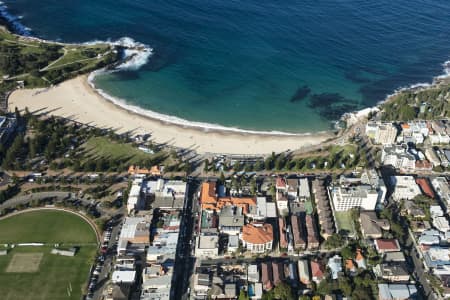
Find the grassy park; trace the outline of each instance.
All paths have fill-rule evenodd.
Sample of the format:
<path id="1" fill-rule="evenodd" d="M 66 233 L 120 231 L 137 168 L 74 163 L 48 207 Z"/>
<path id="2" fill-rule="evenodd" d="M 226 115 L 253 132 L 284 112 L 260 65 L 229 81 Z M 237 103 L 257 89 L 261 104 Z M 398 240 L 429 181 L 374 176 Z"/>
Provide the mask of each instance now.
<path id="1" fill-rule="evenodd" d="M 46 243 L 46 245 L 37 247 L 17 246 L 9 250 L 7 255 L 0 256 L 0 292 L 1 298 L 6 300 L 13 299 L 43 299 L 80 299 L 83 294 L 89 271 L 97 250 L 95 234 L 89 225 L 84 220 L 77 216 L 69 213 L 58 211 L 34 211 L 10 217 L 0 221 L 0 244 L 40 242 Z M 59 243 L 61 248 L 68 248 L 72 245 L 80 245 L 79 250 L 74 257 L 70 257 L 51 254 L 50 250 L 54 247 L 53 243 Z M 4 249 L 0 245 L 0 250 Z"/>
<path id="2" fill-rule="evenodd" d="M 349 236 L 354 236 L 357 234 L 356 233 L 351 211 L 337 211 L 339 212 L 334 212 L 337 224 L 336 224 L 338 228 L 338 232 L 340 232 L 344 233 Z"/>

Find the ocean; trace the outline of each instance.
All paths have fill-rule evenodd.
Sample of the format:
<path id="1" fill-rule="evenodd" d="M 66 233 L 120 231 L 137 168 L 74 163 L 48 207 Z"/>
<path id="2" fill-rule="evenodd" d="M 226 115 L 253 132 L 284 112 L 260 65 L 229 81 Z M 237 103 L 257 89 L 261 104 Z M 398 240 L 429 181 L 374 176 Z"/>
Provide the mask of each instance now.
<path id="1" fill-rule="evenodd" d="M 95 86 L 121 103 L 139 108 L 142 113 L 183 123 L 196 122 L 208 127 L 212 124 L 246 130 L 304 133 L 328 130 L 344 113 L 375 105 L 398 88 L 429 81 L 443 72 L 442 64 L 450 58 L 450 0 L 323 0 L 283 1 L 249 0 L 244 1 L 198 0 L 95 0 L 62 1 L 52 0 L 6 0 L 0 12 L 9 15 L 17 30 L 46 39 L 68 42 L 84 42 L 98 40 L 116 40 L 125 36 L 152 48 L 152 55 L 142 61 L 113 73 L 97 75 L 93 80 Z"/>

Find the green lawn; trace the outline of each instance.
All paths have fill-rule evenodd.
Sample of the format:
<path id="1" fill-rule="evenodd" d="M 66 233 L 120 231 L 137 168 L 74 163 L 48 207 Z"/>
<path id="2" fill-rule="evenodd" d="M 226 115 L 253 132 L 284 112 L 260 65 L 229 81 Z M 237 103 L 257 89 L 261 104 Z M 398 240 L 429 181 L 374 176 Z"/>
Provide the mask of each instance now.
<path id="1" fill-rule="evenodd" d="M 88 277 L 89 271 L 97 250 L 95 234 L 91 228 L 84 220 L 77 216 L 69 213 L 58 211 L 35 211 L 11 217 L 0 221 L 0 244 L 7 243 L 32 242 L 65 243 L 67 249 L 69 244 L 80 244 L 80 249 L 74 257 L 68 257 L 51 254 L 52 246 L 34 247 L 16 247 L 8 252 L 7 256 L 0 256 L 0 299 L 5 300 L 21 299 L 25 300 L 70 299 L 81 299 Z M 9 273 L 5 271 L 16 253 L 43 253 L 38 272 L 32 273 Z M 70 283 L 72 290 L 70 298 L 67 290 Z M 4 246 L 0 245 L 0 250 Z"/>
<path id="2" fill-rule="evenodd" d="M 84 147 L 89 157 L 94 159 L 102 157 L 100 158 L 119 160 L 127 161 L 130 164 L 138 164 L 148 160 L 160 160 L 157 158 L 165 159 L 161 158 L 166 154 L 164 152 L 160 152 L 155 154 L 149 154 L 142 151 L 138 149 L 130 144 L 120 143 L 112 141 L 106 137 L 92 137 L 85 143 Z"/>
<path id="3" fill-rule="evenodd" d="M 9 252 L 7 256 L 0 256 L 0 298 L 3 300 L 48 300 L 69 299 L 80 300 L 84 289 L 92 262 L 96 252 L 96 246 L 82 246 L 75 257 L 67 257 L 50 254 L 51 247 L 17 247 Z M 35 273 L 9 273 L 4 272 L 15 253 L 33 252 L 44 253 L 43 257 L 40 263 L 39 271 Z M 67 290 L 70 282 L 72 289 L 71 297 L 68 297 Z"/>
<path id="4" fill-rule="evenodd" d="M 345 232 L 351 237 L 356 235 L 354 224 L 352 218 L 351 211 L 341 211 L 337 212 L 334 212 L 335 217 L 336 219 L 338 232 L 344 231 Z"/>
<path id="5" fill-rule="evenodd" d="M 70 243 L 74 244 L 79 243 L 96 243 L 96 236 L 89 224 L 79 217 L 70 213 L 59 211 L 34 211 L 7 218 L 0 222 L 0 244 L 11 243 L 28 243 L 32 242 L 53 243 Z"/>

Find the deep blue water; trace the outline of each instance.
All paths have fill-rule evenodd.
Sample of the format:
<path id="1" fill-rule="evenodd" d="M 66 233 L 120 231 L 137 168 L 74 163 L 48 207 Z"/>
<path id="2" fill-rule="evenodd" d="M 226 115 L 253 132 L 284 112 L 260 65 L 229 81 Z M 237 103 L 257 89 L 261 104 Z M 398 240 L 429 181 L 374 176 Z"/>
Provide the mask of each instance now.
<path id="1" fill-rule="evenodd" d="M 76 1 L 46 0 L 7 0 L 10 13 L 23 16 L 22 23 L 31 28 L 33 34 L 43 38 L 74 42 L 111 39 L 127 36 L 154 48 L 154 54 L 147 64 L 137 71 L 121 72 L 97 77 L 96 84 L 112 95 L 125 99 L 130 103 L 158 112 L 190 120 L 249 129 L 300 132 L 324 130 L 344 112 L 373 105 L 399 87 L 426 81 L 442 73 L 442 63 L 450 58 L 450 0 L 323 0 L 285 1 L 249 0 L 245 1 L 199 0 L 80 0 Z"/>

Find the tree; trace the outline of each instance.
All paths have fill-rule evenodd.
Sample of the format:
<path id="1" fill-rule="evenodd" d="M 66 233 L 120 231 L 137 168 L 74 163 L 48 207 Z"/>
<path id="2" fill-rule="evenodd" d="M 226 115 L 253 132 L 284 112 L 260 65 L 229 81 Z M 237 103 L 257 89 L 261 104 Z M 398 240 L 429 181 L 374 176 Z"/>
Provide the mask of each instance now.
<path id="1" fill-rule="evenodd" d="M 353 252 L 351 248 L 347 246 L 347 247 L 342 248 L 341 252 L 341 256 L 345 259 L 351 259 L 353 256 Z"/>
<path id="2" fill-rule="evenodd" d="M 352 292 L 352 288 L 350 280 L 347 278 L 342 276 L 340 277 L 339 278 L 339 288 L 346 297 L 350 296 Z"/>
<path id="3" fill-rule="evenodd" d="M 274 296 L 276 299 L 285 300 L 292 300 L 294 299 L 292 291 L 291 286 L 283 282 L 281 283 L 280 283 L 273 289 L 274 295 Z"/>
<path id="4" fill-rule="evenodd" d="M 222 172 L 221 172 L 219 180 L 220 184 L 224 185 L 226 180 L 225 179 L 224 173 Z"/>
<path id="5" fill-rule="evenodd" d="M 333 249 L 338 248 L 343 246 L 345 242 L 341 235 L 336 233 L 331 236 L 325 241 L 325 247 L 328 249 Z"/>
<path id="6" fill-rule="evenodd" d="M 209 170 L 209 161 L 210 160 L 206 159 L 204 161 L 204 172 L 208 172 Z"/>
<path id="7" fill-rule="evenodd" d="M 242 289 L 241 289 L 238 300 L 249 300 L 249 298 L 246 292 Z"/>

